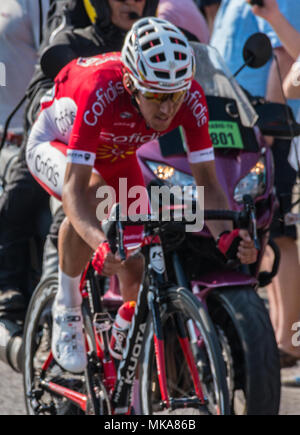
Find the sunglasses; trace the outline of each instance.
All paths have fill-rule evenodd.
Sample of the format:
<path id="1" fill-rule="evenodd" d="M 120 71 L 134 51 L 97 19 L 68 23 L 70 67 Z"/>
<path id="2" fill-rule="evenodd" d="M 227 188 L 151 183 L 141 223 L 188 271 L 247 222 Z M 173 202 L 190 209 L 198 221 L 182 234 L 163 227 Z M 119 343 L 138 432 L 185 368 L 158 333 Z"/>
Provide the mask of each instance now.
<path id="1" fill-rule="evenodd" d="M 186 93 L 186 91 L 180 91 L 172 93 L 156 93 L 145 91 L 146 92 L 142 92 L 143 97 L 148 100 L 157 102 L 162 103 L 170 99 L 173 103 L 177 103 Z"/>

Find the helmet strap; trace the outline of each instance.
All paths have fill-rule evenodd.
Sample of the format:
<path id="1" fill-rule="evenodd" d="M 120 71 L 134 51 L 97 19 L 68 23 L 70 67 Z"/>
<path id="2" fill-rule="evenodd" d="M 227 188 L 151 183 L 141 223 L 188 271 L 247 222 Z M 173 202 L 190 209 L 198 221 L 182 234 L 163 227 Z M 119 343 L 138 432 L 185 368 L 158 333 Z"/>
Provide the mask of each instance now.
<path id="1" fill-rule="evenodd" d="M 137 95 L 138 95 L 138 91 L 135 87 L 127 71 L 123 75 L 123 84 L 125 89 L 129 94 L 131 97 L 131 102 L 135 109 L 137 110 L 141 117 L 143 117 L 143 116 L 138 103 L 136 99 Z M 147 124 L 147 129 L 151 128 L 148 125 Z"/>

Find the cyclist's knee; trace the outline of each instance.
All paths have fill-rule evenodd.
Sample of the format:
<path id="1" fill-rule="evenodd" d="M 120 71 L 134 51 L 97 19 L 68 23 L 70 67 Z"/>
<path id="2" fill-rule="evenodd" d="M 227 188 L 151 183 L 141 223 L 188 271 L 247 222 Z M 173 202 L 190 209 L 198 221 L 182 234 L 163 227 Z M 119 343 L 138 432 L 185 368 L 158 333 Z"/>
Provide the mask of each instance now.
<path id="1" fill-rule="evenodd" d="M 60 227 L 59 234 L 59 250 L 60 266 L 65 273 L 70 276 L 76 276 L 80 274 L 83 270 L 86 264 L 89 260 L 93 252 L 91 248 L 79 235 L 68 218 L 66 217 L 63 221 Z"/>

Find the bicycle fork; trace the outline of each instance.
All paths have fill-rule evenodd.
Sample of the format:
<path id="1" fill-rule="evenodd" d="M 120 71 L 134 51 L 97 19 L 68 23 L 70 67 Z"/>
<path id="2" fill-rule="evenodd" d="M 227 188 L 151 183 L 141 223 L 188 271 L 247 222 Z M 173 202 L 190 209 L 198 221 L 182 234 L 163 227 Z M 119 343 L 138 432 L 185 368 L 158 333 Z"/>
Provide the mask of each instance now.
<path id="1" fill-rule="evenodd" d="M 152 320 L 154 332 L 154 343 L 157 369 L 162 401 L 162 408 L 175 409 L 185 408 L 190 406 L 201 405 L 205 405 L 205 400 L 200 381 L 197 367 L 190 345 L 188 337 L 186 333 L 183 321 L 179 314 L 174 314 L 175 325 L 177 336 L 193 381 L 196 397 L 194 398 L 186 398 L 180 399 L 170 398 L 168 392 L 166 366 L 165 351 L 163 331 L 161 322 L 159 302 L 158 298 L 156 297 L 155 290 L 150 288 L 148 295 L 148 301 L 149 309 L 152 315 Z"/>

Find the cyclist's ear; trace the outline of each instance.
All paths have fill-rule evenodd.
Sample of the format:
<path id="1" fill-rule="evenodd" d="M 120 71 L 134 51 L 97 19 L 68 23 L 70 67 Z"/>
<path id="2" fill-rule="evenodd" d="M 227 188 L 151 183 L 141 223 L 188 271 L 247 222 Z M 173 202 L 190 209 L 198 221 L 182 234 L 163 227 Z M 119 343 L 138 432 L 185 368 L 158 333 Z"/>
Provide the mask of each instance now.
<path id="1" fill-rule="evenodd" d="M 136 90 L 132 81 L 128 73 L 125 73 L 123 76 L 123 84 L 126 90 L 130 95 L 134 96 Z"/>

